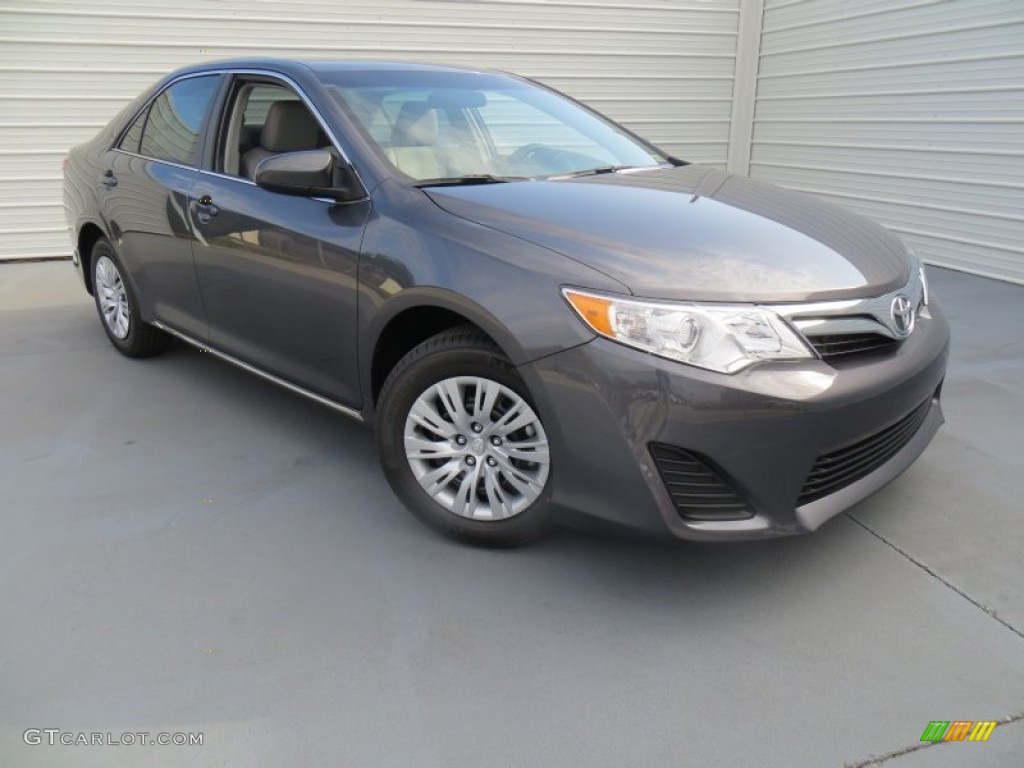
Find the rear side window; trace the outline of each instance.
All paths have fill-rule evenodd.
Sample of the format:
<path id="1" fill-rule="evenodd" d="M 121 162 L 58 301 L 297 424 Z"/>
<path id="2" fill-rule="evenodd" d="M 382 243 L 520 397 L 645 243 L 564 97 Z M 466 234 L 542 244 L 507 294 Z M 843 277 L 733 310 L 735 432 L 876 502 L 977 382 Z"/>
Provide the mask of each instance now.
<path id="1" fill-rule="evenodd" d="M 199 149 L 199 132 L 219 80 L 219 74 L 186 79 L 169 87 L 152 103 L 147 112 L 140 116 L 125 135 L 121 147 L 131 152 L 133 137 L 140 123 L 144 123 L 140 135 L 137 153 L 156 159 L 190 165 L 197 164 Z"/>
<path id="2" fill-rule="evenodd" d="M 148 108 L 139 115 L 128 130 L 124 135 L 119 145 L 121 149 L 134 153 L 138 153 L 142 132 L 148 112 Z"/>

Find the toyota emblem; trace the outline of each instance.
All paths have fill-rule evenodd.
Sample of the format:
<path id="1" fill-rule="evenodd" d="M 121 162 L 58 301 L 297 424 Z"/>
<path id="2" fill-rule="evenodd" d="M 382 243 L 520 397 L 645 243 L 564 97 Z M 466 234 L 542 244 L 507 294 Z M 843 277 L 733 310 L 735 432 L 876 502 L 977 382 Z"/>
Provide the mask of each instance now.
<path id="1" fill-rule="evenodd" d="M 908 336 L 913 330 L 915 323 L 915 311 L 909 298 L 903 294 L 899 294 L 893 300 L 891 306 L 891 312 L 894 330 L 902 337 Z"/>

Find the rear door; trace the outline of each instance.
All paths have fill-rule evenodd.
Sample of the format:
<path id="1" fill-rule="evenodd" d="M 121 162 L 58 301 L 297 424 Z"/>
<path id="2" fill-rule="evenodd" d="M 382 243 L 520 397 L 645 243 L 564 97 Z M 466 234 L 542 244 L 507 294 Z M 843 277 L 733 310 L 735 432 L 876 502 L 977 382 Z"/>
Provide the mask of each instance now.
<path id="1" fill-rule="evenodd" d="M 97 183 L 103 217 L 142 304 L 143 317 L 160 320 L 201 340 L 207 339 L 208 324 L 192 257 L 192 233 L 188 215 L 188 195 L 197 178 L 202 139 L 213 101 L 224 76 L 215 74 L 183 78 L 166 88 L 144 108 L 105 157 Z"/>
<path id="2" fill-rule="evenodd" d="M 356 351 L 357 265 L 363 229 L 370 210 L 369 202 L 337 204 L 325 200 L 279 194 L 257 187 L 250 178 L 255 161 L 274 153 L 332 146 L 321 120 L 290 84 L 263 76 L 237 75 L 215 127 L 211 126 L 211 140 L 216 142 L 192 192 L 188 214 L 196 235 L 194 251 L 198 277 L 210 316 L 210 345 L 257 367 L 352 407 L 361 406 Z M 291 123 L 264 130 L 269 117 L 288 113 Z M 284 101 L 288 108 L 273 108 Z"/>

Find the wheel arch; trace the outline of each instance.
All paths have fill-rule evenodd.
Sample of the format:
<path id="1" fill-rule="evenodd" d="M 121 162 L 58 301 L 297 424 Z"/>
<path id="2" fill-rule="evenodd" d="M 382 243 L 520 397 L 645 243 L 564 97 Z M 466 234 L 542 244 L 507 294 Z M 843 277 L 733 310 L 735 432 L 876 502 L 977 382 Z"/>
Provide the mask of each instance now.
<path id="1" fill-rule="evenodd" d="M 381 390 L 390 371 L 407 353 L 424 341 L 441 332 L 460 325 L 472 325 L 485 335 L 515 364 L 521 350 L 510 332 L 485 310 L 461 297 L 433 291 L 422 292 L 409 291 L 410 296 L 397 297 L 389 303 L 389 313 L 378 312 L 369 335 L 372 340 L 365 359 L 369 361 L 364 375 L 365 391 L 369 393 L 368 404 L 374 413 Z"/>
<path id="2" fill-rule="evenodd" d="M 91 221 L 87 221 L 79 228 L 76 243 L 86 289 L 91 296 L 94 292 L 91 262 L 91 252 L 97 241 L 107 235 L 98 225 Z"/>

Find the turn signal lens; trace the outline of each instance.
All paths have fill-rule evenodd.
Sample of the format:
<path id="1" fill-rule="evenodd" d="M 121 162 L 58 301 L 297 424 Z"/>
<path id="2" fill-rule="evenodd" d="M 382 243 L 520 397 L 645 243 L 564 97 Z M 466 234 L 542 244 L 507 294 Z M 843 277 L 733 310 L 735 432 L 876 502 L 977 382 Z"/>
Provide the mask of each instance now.
<path id="1" fill-rule="evenodd" d="M 587 324 L 601 335 L 614 336 L 609 313 L 612 306 L 612 300 L 592 295 L 566 291 L 565 296 Z"/>

